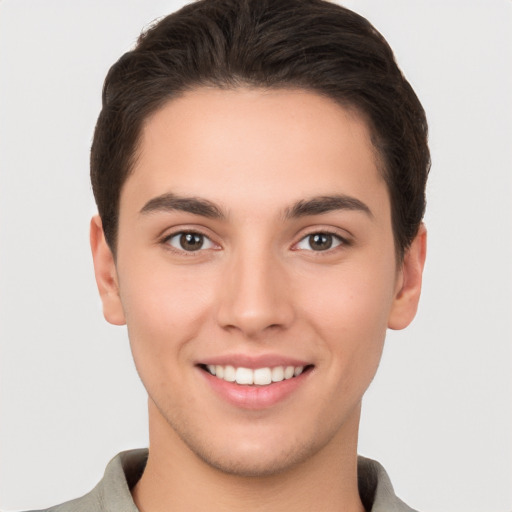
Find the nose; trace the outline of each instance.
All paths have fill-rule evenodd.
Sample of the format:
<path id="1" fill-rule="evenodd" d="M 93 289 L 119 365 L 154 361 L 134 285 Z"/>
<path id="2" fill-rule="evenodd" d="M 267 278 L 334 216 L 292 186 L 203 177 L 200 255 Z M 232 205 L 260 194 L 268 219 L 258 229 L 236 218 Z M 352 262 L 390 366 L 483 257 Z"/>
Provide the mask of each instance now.
<path id="1" fill-rule="evenodd" d="M 264 337 L 271 331 L 277 331 L 285 329 L 292 323 L 294 315 L 291 293 L 288 283 L 285 270 L 276 259 L 266 255 L 253 253 L 249 255 L 239 255 L 228 266 L 222 280 L 222 289 L 219 299 L 217 314 L 219 324 L 222 328 L 241 333 L 248 338 L 255 338 Z"/>

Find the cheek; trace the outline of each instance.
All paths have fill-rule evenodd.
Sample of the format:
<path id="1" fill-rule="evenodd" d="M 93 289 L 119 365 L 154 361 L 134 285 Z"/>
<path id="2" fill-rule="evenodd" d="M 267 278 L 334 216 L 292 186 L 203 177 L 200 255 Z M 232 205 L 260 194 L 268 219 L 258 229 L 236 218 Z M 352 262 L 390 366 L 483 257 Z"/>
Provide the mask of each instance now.
<path id="1" fill-rule="evenodd" d="M 323 351 L 332 364 L 332 371 L 336 373 L 340 368 L 349 381 L 351 374 L 366 373 L 366 379 L 371 380 L 379 362 L 387 328 L 388 317 L 392 308 L 395 275 L 394 268 L 394 261 L 377 265 L 347 266 L 321 278 L 316 275 L 315 287 L 307 287 L 315 292 L 305 295 L 303 311 L 313 325 L 323 346 Z"/>
<path id="2" fill-rule="evenodd" d="M 199 271 L 192 272 L 190 267 L 174 268 L 164 264 L 153 264 L 144 269 L 131 267 L 127 278 L 120 280 L 120 293 L 127 323 L 130 340 L 135 357 L 140 356 L 155 359 L 170 351 L 176 352 L 186 346 L 187 342 L 195 337 L 207 314 L 211 300 L 211 284 L 206 276 Z"/>
<path id="3" fill-rule="evenodd" d="M 320 320 L 320 324 L 336 327 L 342 331 L 355 331 L 367 332 L 385 329 L 393 301 L 395 282 L 394 261 L 388 263 L 383 262 L 379 265 L 348 265 L 330 270 L 322 274 L 316 274 L 310 283 L 304 282 L 302 286 L 304 311 L 309 311 Z"/>

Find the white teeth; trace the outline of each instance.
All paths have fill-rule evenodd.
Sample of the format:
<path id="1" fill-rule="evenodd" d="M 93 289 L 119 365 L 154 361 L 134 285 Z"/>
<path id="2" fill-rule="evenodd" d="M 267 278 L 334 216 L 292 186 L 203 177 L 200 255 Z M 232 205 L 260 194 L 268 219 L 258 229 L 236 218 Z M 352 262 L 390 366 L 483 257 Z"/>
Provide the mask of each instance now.
<path id="1" fill-rule="evenodd" d="M 267 385 L 271 383 L 272 381 L 272 372 L 270 368 L 260 368 L 255 370 L 254 371 L 254 384 L 259 385 Z"/>
<path id="2" fill-rule="evenodd" d="M 302 367 L 295 367 L 294 372 L 294 376 L 296 377 L 300 375 L 303 371 L 304 368 Z"/>
<path id="3" fill-rule="evenodd" d="M 234 366 L 228 365 L 224 366 L 220 365 L 207 365 L 206 367 L 209 373 L 223 380 L 230 382 L 235 382 L 240 385 L 254 385 L 263 386 L 268 385 L 274 382 L 280 382 L 301 375 L 304 370 L 303 366 L 294 367 L 292 366 L 277 366 L 272 368 L 266 367 L 254 369 L 255 370 L 242 367 L 235 368 Z"/>
<path id="4" fill-rule="evenodd" d="M 224 368 L 224 380 L 228 381 L 229 382 L 234 382 L 236 379 L 236 371 L 234 367 L 229 365 Z"/>
<path id="5" fill-rule="evenodd" d="M 287 379 L 293 377 L 295 369 L 293 366 L 287 366 L 284 371 L 284 378 Z"/>
<path id="6" fill-rule="evenodd" d="M 277 366 L 279 367 L 274 367 L 272 370 L 272 382 L 280 382 L 280 381 L 284 380 L 284 370 L 282 366 Z"/>
<path id="7" fill-rule="evenodd" d="M 236 369 L 235 379 L 238 385 L 239 384 L 252 385 L 254 381 L 254 372 L 250 369 L 240 367 Z"/>

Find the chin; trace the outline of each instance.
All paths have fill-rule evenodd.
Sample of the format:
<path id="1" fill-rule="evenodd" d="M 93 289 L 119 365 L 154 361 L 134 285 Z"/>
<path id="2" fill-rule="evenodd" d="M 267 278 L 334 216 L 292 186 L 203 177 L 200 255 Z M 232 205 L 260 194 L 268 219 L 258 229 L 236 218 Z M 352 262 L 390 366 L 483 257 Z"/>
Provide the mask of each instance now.
<path id="1" fill-rule="evenodd" d="M 185 445 L 197 458 L 210 467 L 225 474 L 242 477 L 267 477 L 284 473 L 293 469 L 312 458 L 326 447 L 335 435 L 335 432 L 312 430 L 307 428 L 293 433 L 286 429 L 285 433 L 269 426 L 259 425 L 258 432 L 253 429 L 243 432 L 232 431 L 228 432 L 210 431 L 208 435 L 203 431 L 193 433 L 189 430 L 185 433 L 180 429 L 173 428 Z M 298 436 L 299 431 L 302 435 Z"/>
<path id="2" fill-rule="evenodd" d="M 254 447 L 250 450 L 245 446 L 230 446 L 230 450 L 219 449 L 209 446 L 192 446 L 188 447 L 207 465 L 226 474 L 242 477 L 267 477 L 283 473 L 299 465 L 317 451 L 318 447 L 312 446 L 288 446 L 275 451 L 272 446 Z"/>

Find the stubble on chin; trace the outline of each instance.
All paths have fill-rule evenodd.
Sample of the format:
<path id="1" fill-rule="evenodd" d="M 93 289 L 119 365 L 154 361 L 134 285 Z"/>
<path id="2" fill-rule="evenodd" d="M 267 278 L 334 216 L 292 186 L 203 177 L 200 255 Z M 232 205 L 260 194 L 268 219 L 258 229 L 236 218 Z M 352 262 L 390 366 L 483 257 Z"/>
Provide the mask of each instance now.
<path id="1" fill-rule="evenodd" d="M 226 436 L 223 440 L 217 442 L 207 435 L 204 429 L 193 428 L 190 421 L 181 414 L 172 414 L 156 406 L 159 412 L 160 422 L 164 422 L 168 436 L 181 444 L 184 450 L 211 469 L 227 475 L 246 478 L 264 478 L 279 475 L 298 467 L 314 457 L 331 442 L 336 435 L 337 430 L 333 425 L 327 432 L 323 429 L 306 434 L 299 431 L 291 432 L 278 443 L 274 440 L 274 447 L 265 446 L 265 440 L 255 439 L 252 444 L 249 439 L 239 442 Z M 210 420 L 204 418 L 205 424 Z"/>

